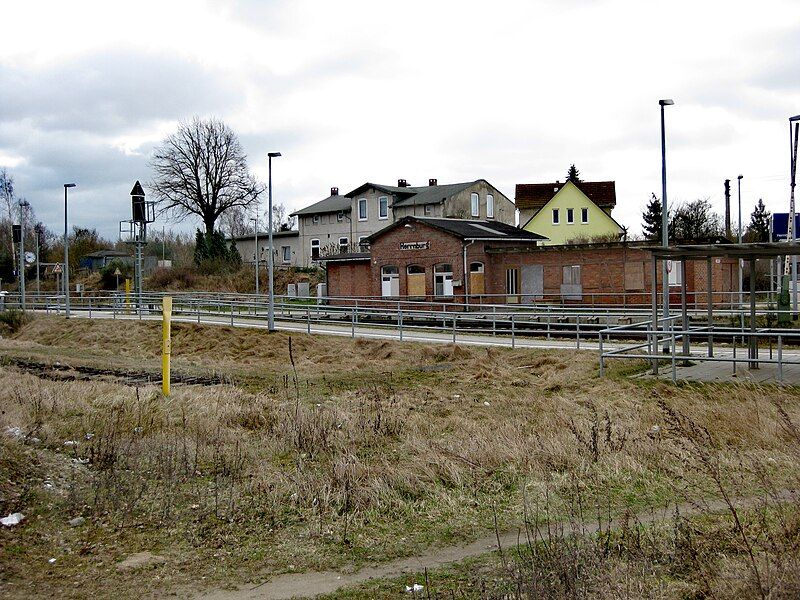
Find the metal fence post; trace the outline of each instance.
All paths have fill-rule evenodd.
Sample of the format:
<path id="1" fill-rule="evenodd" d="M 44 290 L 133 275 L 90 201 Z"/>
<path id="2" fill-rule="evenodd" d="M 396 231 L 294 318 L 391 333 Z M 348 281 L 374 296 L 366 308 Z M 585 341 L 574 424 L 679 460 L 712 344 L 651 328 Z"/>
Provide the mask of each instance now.
<path id="1" fill-rule="evenodd" d="M 351 312 L 351 337 L 354 338 L 355 336 L 355 323 L 356 315 L 355 308 L 353 308 Z"/>
<path id="2" fill-rule="evenodd" d="M 231 326 L 235 325 L 234 324 L 234 305 L 235 304 L 231 303 L 230 316 L 231 322 Z M 198 312 L 198 323 L 199 321 L 199 310 Z"/>
<path id="3" fill-rule="evenodd" d="M 398 313 L 399 335 L 399 340 L 403 342 L 403 315 L 402 310 L 399 306 L 399 302 L 398 305 Z"/>
<path id="4" fill-rule="evenodd" d="M 579 314 L 576 318 L 576 349 L 580 349 L 580 316 Z"/>
<path id="5" fill-rule="evenodd" d="M 453 314 L 453 325 L 452 329 L 453 337 L 453 344 L 457 343 L 456 342 L 456 336 L 457 318 L 457 314 L 455 311 Z"/>
<path id="6" fill-rule="evenodd" d="M 778 378 L 779 382 L 783 382 L 783 376 L 782 353 L 782 337 L 779 333 L 777 343 L 777 349 L 778 371 Z"/>
<path id="7" fill-rule="evenodd" d="M 604 377 L 605 366 L 604 363 L 604 353 L 603 338 L 603 334 L 601 331 L 599 334 L 599 347 L 600 361 L 599 376 Z"/>
<path id="8" fill-rule="evenodd" d="M 732 336 L 733 342 L 733 359 L 732 363 L 733 367 L 733 375 L 736 375 L 736 336 Z"/>
<path id="9" fill-rule="evenodd" d="M 310 309 L 308 305 L 306 307 L 307 333 L 310 334 L 311 332 L 310 310 Z"/>
<path id="10" fill-rule="evenodd" d="M 492 334 L 494 338 L 496 335 L 496 305 L 492 305 Z"/>
<path id="11" fill-rule="evenodd" d="M 676 382 L 676 339 L 674 327 L 671 327 L 671 359 L 672 381 L 674 385 Z"/>
<path id="12" fill-rule="evenodd" d="M 512 312 L 511 317 L 511 344 L 513 350 L 515 347 L 515 323 L 514 316 L 515 316 Z"/>
<path id="13" fill-rule="evenodd" d="M 547 340 L 551 340 L 551 308 L 552 307 L 548 306 L 547 311 Z"/>

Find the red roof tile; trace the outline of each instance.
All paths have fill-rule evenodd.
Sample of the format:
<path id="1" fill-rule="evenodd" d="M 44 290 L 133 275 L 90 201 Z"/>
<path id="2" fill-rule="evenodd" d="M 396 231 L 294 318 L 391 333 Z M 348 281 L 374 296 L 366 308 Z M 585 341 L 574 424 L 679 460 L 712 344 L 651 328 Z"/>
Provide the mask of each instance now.
<path id="1" fill-rule="evenodd" d="M 515 203 L 518 209 L 541 209 L 567 182 L 553 182 L 555 183 L 531 184 L 516 184 Z M 575 184 L 582 192 L 601 208 L 614 208 L 616 202 L 615 181 L 602 181 L 600 182 L 580 182 Z"/>

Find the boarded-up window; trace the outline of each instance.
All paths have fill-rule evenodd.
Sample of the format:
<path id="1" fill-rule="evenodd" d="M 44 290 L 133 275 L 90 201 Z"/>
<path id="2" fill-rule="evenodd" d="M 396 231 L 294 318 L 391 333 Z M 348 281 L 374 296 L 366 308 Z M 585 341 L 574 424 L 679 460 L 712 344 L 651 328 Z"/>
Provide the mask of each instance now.
<path id="1" fill-rule="evenodd" d="M 625 290 L 644 290 L 644 262 L 625 262 L 624 273 L 625 277 Z"/>
<path id="2" fill-rule="evenodd" d="M 562 268 L 563 272 L 563 278 L 562 283 L 566 285 L 578 285 L 581 283 L 580 276 L 580 265 L 573 265 L 571 266 L 565 266 Z"/>

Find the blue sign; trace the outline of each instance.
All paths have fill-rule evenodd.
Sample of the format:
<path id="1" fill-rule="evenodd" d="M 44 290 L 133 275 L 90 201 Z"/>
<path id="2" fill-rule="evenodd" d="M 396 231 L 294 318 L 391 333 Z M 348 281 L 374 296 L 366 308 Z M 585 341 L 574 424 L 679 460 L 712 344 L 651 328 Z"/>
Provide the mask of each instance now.
<path id="1" fill-rule="evenodd" d="M 787 241 L 788 236 L 789 212 L 784 213 L 773 213 L 772 218 L 772 241 Z M 795 213 L 795 237 L 800 240 L 800 213 Z"/>

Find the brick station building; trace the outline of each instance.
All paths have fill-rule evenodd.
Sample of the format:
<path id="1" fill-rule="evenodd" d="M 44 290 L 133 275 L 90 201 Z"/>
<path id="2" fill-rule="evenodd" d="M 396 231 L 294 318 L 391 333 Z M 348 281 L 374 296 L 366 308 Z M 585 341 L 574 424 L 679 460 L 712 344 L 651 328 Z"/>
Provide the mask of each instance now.
<path id="1" fill-rule="evenodd" d="M 332 255 L 324 258 L 327 274 L 327 295 L 339 303 L 348 303 L 347 298 L 377 298 L 447 302 L 524 304 L 538 302 L 632 305 L 649 304 L 652 281 L 652 258 L 647 248 L 653 242 L 616 242 L 593 244 L 543 246 L 544 237 L 506 224 L 483 220 L 447 219 L 407 216 L 368 237 L 369 252 Z M 712 262 L 714 303 L 726 299 L 721 292 L 731 292 L 738 284 L 735 259 L 719 258 Z M 687 299 L 690 304 L 706 304 L 707 272 L 705 263 L 686 262 Z M 670 271 L 671 302 L 680 303 L 680 266 L 678 262 Z M 661 268 L 656 280 L 661 288 Z"/>

